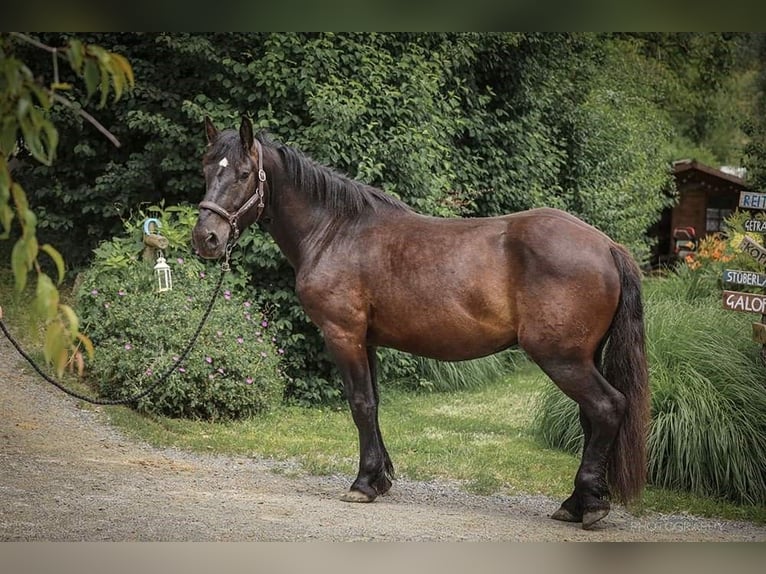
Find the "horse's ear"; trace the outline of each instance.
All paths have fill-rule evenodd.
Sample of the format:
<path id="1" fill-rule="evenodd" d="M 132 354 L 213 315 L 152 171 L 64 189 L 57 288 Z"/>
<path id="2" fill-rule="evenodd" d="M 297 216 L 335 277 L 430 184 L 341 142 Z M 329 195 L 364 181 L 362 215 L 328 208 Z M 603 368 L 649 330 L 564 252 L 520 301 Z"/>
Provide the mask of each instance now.
<path id="1" fill-rule="evenodd" d="M 245 151 L 249 152 L 253 146 L 254 142 L 253 128 L 251 123 L 249 119 L 243 116 L 242 119 L 239 131 L 242 145 Z"/>
<path id="2" fill-rule="evenodd" d="M 212 144 L 216 139 L 219 133 L 218 129 L 214 126 L 209 116 L 205 116 L 205 120 L 204 121 L 208 144 Z"/>

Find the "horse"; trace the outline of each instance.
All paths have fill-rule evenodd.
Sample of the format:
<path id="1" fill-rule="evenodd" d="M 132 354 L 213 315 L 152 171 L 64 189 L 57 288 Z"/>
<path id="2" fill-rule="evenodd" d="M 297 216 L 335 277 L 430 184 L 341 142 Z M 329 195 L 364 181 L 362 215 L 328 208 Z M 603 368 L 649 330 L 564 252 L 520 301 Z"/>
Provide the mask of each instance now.
<path id="1" fill-rule="evenodd" d="M 295 290 L 303 309 L 319 330 L 343 381 L 343 387 L 358 434 L 359 452 L 358 475 L 341 499 L 347 502 L 371 502 L 391 488 L 395 470 L 385 446 L 378 419 L 377 347 L 386 347 L 444 361 L 460 361 L 486 356 L 518 345 L 565 394 L 577 402 L 585 440 L 573 492 L 550 517 L 589 529 L 609 514 L 612 499 L 627 504 L 641 496 L 646 480 L 646 442 L 649 402 L 640 270 L 628 251 L 596 228 L 563 211 L 543 207 L 496 217 L 442 218 L 420 215 L 400 200 L 376 188 L 354 180 L 261 133 L 254 135 L 251 121 L 243 116 L 239 129 L 217 129 L 208 117 L 204 118 L 207 146 L 202 162 L 206 190 L 192 234 L 192 244 L 201 257 L 211 259 L 226 257 L 243 229 L 256 223 L 271 235 L 295 272 Z"/>

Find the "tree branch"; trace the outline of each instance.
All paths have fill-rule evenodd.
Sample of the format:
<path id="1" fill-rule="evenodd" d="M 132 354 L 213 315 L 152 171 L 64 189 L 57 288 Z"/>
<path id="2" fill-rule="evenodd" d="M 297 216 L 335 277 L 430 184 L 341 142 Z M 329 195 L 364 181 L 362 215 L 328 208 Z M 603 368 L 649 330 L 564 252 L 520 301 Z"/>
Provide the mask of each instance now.
<path id="1" fill-rule="evenodd" d="M 89 122 L 109 140 L 116 147 L 121 147 L 121 143 L 117 138 L 90 114 L 80 107 L 75 106 L 73 102 L 54 92 L 52 93 L 52 97 L 55 101 L 65 105 L 80 115 Z"/>
<path id="2" fill-rule="evenodd" d="M 116 147 L 121 147 L 121 144 L 117 138 L 90 114 L 81 108 L 76 107 L 71 101 L 50 90 L 51 95 L 54 101 L 61 103 L 73 110 L 89 122 L 99 131 Z M 38 48 L 51 53 L 56 57 L 64 57 L 59 48 L 49 46 L 25 34 L 17 32 L 9 32 L 13 37 L 30 44 Z M 58 77 L 54 79 L 58 82 Z"/>
<path id="3" fill-rule="evenodd" d="M 45 44 L 25 34 L 17 32 L 9 32 L 9 34 L 40 49 L 56 54 L 57 48 L 52 47 Z M 61 56 L 63 57 L 63 53 Z"/>

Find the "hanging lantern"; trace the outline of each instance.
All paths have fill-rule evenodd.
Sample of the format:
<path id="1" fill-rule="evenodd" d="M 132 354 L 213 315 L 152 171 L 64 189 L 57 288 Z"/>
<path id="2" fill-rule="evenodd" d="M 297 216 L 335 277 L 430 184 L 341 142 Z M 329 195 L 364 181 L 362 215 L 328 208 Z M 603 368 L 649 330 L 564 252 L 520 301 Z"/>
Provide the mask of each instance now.
<path id="1" fill-rule="evenodd" d="M 172 290 L 172 277 L 171 270 L 161 252 L 157 259 L 156 265 L 154 267 L 154 272 L 157 279 L 158 292 L 163 292 Z"/>

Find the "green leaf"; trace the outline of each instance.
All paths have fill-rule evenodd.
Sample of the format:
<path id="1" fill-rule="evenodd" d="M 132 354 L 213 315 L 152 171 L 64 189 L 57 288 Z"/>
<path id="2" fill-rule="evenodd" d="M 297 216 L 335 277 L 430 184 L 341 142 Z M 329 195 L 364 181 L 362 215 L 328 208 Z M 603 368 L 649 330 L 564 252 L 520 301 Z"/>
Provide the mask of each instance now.
<path id="1" fill-rule="evenodd" d="M 0 204 L 0 223 L 4 231 L 0 235 L 0 239 L 8 239 L 10 235 L 11 228 L 13 216 L 14 216 L 13 211 L 7 203 L 2 203 L 4 204 Z"/>
<path id="2" fill-rule="evenodd" d="M 134 74 L 131 66 L 128 60 L 120 54 L 112 53 L 111 56 L 115 64 L 115 68 L 119 68 L 119 72 L 115 69 L 115 74 L 121 72 L 127 82 L 128 87 L 132 89 L 135 84 Z"/>
<path id="3" fill-rule="evenodd" d="M 77 315 L 73 309 L 69 305 L 65 304 L 60 304 L 59 307 L 66 319 L 68 324 L 68 329 L 73 338 L 78 334 L 79 328 L 79 319 Z"/>
<path id="4" fill-rule="evenodd" d="M 49 321 L 56 317 L 59 304 L 59 293 L 49 276 L 43 272 L 38 275 L 35 304 L 39 314 L 45 321 Z"/>
<path id="5" fill-rule="evenodd" d="M 111 66 L 110 69 L 115 94 L 114 99 L 115 102 L 121 98 L 124 87 L 125 78 L 122 72 L 119 68 L 115 66 Z"/>
<path id="6" fill-rule="evenodd" d="M 2 154 L 0 154 L 0 202 L 4 203 L 8 201 L 10 197 L 10 192 L 11 178 L 7 163 Z"/>
<path id="7" fill-rule="evenodd" d="M 14 276 L 16 290 L 19 292 L 23 291 L 27 283 L 27 279 L 29 267 L 26 255 L 27 255 L 26 241 L 21 237 L 15 244 L 12 250 L 11 257 L 11 265 Z"/>
<path id="8" fill-rule="evenodd" d="M 22 213 L 28 210 L 28 202 L 25 193 L 23 189 L 19 184 L 15 182 L 11 184 L 11 194 L 13 198 L 14 202 L 19 213 Z"/>
<path id="9" fill-rule="evenodd" d="M 59 355 L 60 351 L 65 348 L 65 340 L 64 327 L 60 321 L 54 321 L 48 325 L 46 330 L 45 341 L 43 350 L 46 361 L 50 363 Z"/>
<path id="10" fill-rule="evenodd" d="M 59 252 L 54 247 L 49 244 L 45 244 L 41 246 L 41 250 L 47 254 L 54 262 L 56 266 L 58 274 L 58 279 L 57 284 L 60 285 L 63 280 L 65 273 L 65 266 L 63 258 Z"/>
<path id="11" fill-rule="evenodd" d="M 16 146 L 18 125 L 15 117 L 9 114 L 6 118 L 3 118 L 2 126 L 0 129 L 0 152 L 4 155 L 10 156 L 13 152 Z"/>
<path id="12" fill-rule="evenodd" d="M 77 333 L 76 337 L 85 348 L 87 354 L 90 360 L 93 360 L 95 353 L 94 347 L 92 341 L 85 335 L 81 333 Z"/>
<path id="13" fill-rule="evenodd" d="M 52 364 L 58 377 L 62 375 L 66 366 L 68 358 L 68 349 L 71 343 L 71 339 L 68 332 L 65 328 L 61 321 L 53 321 L 47 326 L 44 350 L 44 355 L 47 361 Z"/>
<path id="14" fill-rule="evenodd" d="M 26 208 L 21 214 L 24 222 L 25 233 L 29 235 L 33 234 L 36 230 L 37 224 L 37 217 L 34 212 L 30 209 Z M 36 251 L 35 256 L 36 258 Z"/>
<path id="15" fill-rule="evenodd" d="M 98 87 L 101 75 L 98 63 L 92 58 L 87 58 L 85 62 L 84 76 L 88 97 L 90 97 L 94 94 Z"/>
<path id="16" fill-rule="evenodd" d="M 110 84 L 109 79 L 109 75 L 106 70 L 102 68 L 101 73 L 100 85 L 101 97 L 98 108 L 102 108 L 106 105 L 109 92 L 109 88 Z"/>
<path id="17" fill-rule="evenodd" d="M 66 52 L 70 65 L 75 72 L 81 73 L 83 62 L 83 49 L 82 42 L 76 39 L 70 39 L 68 48 L 67 48 Z"/>

